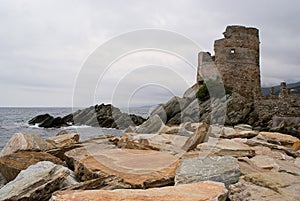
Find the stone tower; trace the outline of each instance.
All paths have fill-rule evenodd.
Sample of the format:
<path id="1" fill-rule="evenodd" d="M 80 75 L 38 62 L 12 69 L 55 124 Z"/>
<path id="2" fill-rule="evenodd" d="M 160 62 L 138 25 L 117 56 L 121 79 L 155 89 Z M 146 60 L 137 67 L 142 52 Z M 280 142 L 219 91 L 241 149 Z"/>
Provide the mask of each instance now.
<path id="1" fill-rule="evenodd" d="M 251 100 L 261 97 L 260 71 L 259 62 L 259 33 L 258 29 L 254 28 L 250 28 L 242 26 L 228 26 L 223 34 L 224 34 L 224 38 L 215 41 L 214 46 L 215 56 L 212 56 L 211 58 L 222 77 L 224 84 L 232 88 L 236 92 L 248 99 Z M 200 70 L 198 69 L 197 81 L 201 82 L 202 78 L 199 74 Z M 199 61 L 199 69 L 201 66 L 202 61 Z"/>

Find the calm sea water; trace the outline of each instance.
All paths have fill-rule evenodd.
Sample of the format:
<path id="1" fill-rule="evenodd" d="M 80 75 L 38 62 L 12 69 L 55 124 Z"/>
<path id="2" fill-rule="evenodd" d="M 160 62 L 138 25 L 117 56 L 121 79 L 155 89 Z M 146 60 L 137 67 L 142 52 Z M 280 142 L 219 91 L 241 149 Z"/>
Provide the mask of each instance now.
<path id="1" fill-rule="evenodd" d="M 36 126 L 28 125 L 28 121 L 32 118 L 38 115 L 47 113 L 55 117 L 60 116 L 64 116 L 73 112 L 71 108 L 0 108 L 0 151 L 2 149 L 14 133 L 20 132 L 40 135 L 44 139 L 55 135 L 62 130 L 66 130 L 76 132 L 80 134 L 80 139 L 83 140 L 91 138 L 97 136 L 105 134 L 120 135 L 122 132 L 122 130 L 102 128 L 93 127 L 85 126 L 86 125 L 79 126 L 75 126 L 60 128 L 51 128 L 47 129 L 43 128 L 40 128 Z M 145 118 L 148 116 L 152 108 L 148 107 L 140 107 L 136 108 L 122 109 L 122 111 L 139 115 Z"/>

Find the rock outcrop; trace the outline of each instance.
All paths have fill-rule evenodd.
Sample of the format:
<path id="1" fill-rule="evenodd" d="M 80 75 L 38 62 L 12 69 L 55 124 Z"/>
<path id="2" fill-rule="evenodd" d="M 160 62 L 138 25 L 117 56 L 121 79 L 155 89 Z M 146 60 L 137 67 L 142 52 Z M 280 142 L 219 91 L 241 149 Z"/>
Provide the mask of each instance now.
<path id="1" fill-rule="evenodd" d="M 124 129 L 130 126 L 134 126 L 142 124 L 146 120 L 138 115 L 122 113 L 119 108 L 114 107 L 110 104 L 106 105 L 101 103 L 101 105 L 97 105 L 77 111 L 64 117 L 54 117 L 48 114 L 39 115 L 30 120 L 29 123 L 33 125 L 36 124 L 40 127 L 49 128 L 56 128 L 68 126 L 73 125 L 85 125 L 97 127 L 114 128 Z"/>
<path id="2" fill-rule="evenodd" d="M 192 184 L 184 184 L 175 186 L 159 188 L 154 188 L 143 190 L 136 190 L 130 189 L 107 191 L 103 190 L 83 191 L 63 191 L 54 193 L 50 201 L 67 201 L 71 200 L 76 201 L 86 200 L 105 201 L 137 200 L 142 201 L 158 200 L 171 201 L 177 200 L 192 201 L 203 201 L 212 200 L 225 201 L 227 196 L 227 191 L 223 184 L 215 182 L 210 182 L 206 181 Z"/>

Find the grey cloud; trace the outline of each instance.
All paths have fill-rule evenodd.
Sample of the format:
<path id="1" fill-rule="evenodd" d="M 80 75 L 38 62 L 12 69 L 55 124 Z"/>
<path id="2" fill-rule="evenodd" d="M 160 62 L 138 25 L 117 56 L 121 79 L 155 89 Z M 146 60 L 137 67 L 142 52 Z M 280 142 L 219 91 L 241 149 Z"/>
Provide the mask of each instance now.
<path id="1" fill-rule="evenodd" d="M 3 0 L 0 5 L 0 87 L 1 91 L 11 90 L 0 101 L 0 106 L 32 106 L 36 105 L 71 106 L 73 87 L 76 82 L 76 77 L 89 54 L 106 41 L 123 33 L 139 29 L 150 28 L 164 29 L 176 32 L 184 35 L 198 43 L 202 50 L 213 52 L 213 41 L 222 37 L 222 33 L 228 24 L 238 24 L 260 28 L 261 48 L 261 62 L 262 82 L 264 86 L 277 84 L 284 80 L 290 82 L 299 81 L 300 75 L 299 66 L 300 62 L 299 58 L 300 28 L 299 23 L 300 1 L 286 1 L 282 0 L 276 1 L 267 0 L 243 1 L 238 0 L 216 1 L 180 0 L 176 1 L 168 0 L 164 1 L 156 0 L 151 1 L 141 0 L 86 1 L 72 0 L 17 1 Z M 171 96 L 168 92 L 154 87 L 149 87 L 146 94 L 141 92 L 136 101 L 139 105 L 145 100 L 153 99 L 158 102 Z M 105 97 L 109 92 L 109 87 L 115 80 L 107 81 L 106 92 L 101 97 Z M 180 95 L 186 86 L 177 86 L 176 95 Z M 197 51 L 192 55 L 187 56 L 197 64 Z M 174 44 L 188 52 L 188 48 L 183 44 L 178 43 Z M 133 84 L 143 77 L 135 76 L 132 80 Z M 134 40 L 148 40 L 144 38 L 137 38 Z M 130 86 L 129 80 L 125 86 Z M 100 98 L 96 101 L 106 101 Z"/>

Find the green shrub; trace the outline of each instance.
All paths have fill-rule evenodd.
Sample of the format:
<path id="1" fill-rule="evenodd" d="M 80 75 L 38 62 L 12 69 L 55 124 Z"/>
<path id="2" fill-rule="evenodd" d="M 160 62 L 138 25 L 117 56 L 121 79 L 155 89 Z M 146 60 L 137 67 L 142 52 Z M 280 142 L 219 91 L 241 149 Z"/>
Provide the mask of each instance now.
<path id="1" fill-rule="evenodd" d="M 212 97 L 221 98 L 222 96 L 224 91 L 222 90 L 225 90 L 225 94 L 231 94 L 233 89 L 227 86 L 222 84 L 222 83 L 212 80 L 207 80 L 199 89 L 196 95 L 197 98 L 201 101 L 205 101 L 209 99 L 211 94 Z"/>

